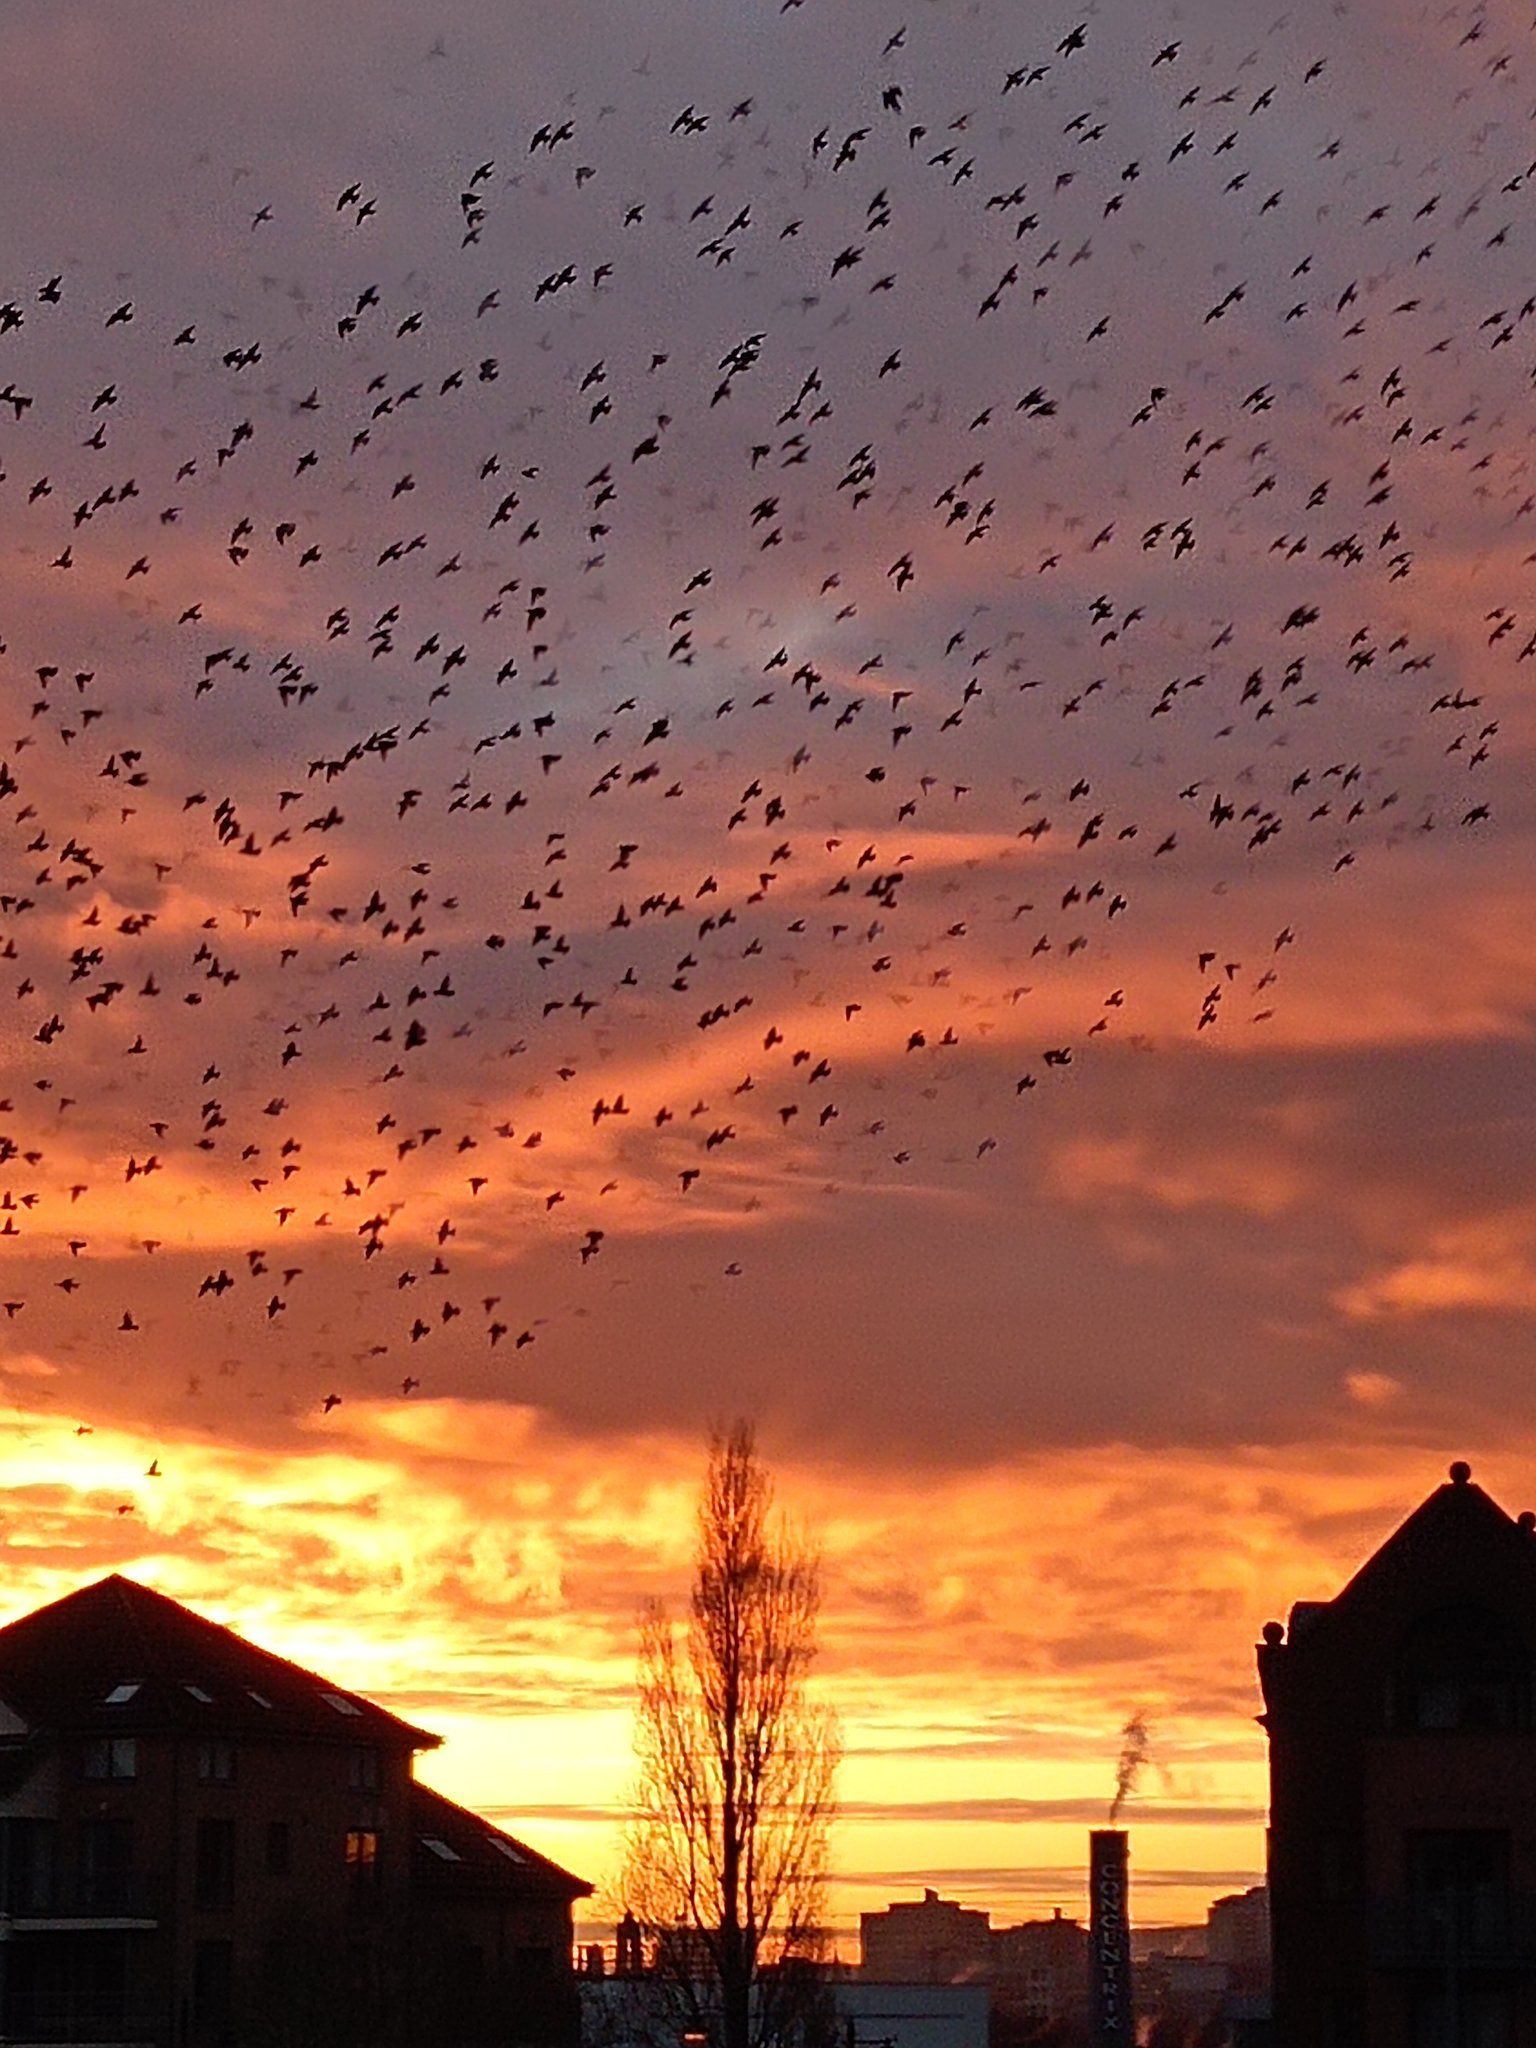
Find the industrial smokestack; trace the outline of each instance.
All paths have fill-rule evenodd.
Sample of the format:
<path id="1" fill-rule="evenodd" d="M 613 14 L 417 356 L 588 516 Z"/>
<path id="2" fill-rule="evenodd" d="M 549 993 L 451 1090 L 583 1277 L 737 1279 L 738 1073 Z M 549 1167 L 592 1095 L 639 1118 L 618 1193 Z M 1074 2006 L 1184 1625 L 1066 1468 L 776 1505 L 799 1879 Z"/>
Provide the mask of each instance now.
<path id="1" fill-rule="evenodd" d="M 1134 2048 L 1135 2026 L 1132 1999 L 1128 1897 L 1128 1837 L 1119 1829 L 1100 1829 L 1090 1833 L 1090 2011 L 1094 2048 Z"/>

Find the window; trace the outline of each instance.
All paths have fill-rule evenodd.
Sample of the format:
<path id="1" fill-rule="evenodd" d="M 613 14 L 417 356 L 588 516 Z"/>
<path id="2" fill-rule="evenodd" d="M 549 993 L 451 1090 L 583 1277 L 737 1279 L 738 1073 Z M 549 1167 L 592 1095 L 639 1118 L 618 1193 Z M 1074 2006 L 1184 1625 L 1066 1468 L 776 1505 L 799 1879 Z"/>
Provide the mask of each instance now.
<path id="1" fill-rule="evenodd" d="M 235 1778 L 235 1751 L 232 1742 L 220 1739 L 208 1739 L 200 1742 L 198 1748 L 198 1778 L 205 1782 L 229 1783 Z"/>
<path id="2" fill-rule="evenodd" d="M 228 1939 L 198 1941 L 194 1950 L 193 1991 L 194 2028 L 200 2038 L 220 2038 L 228 2032 L 232 2018 L 233 1994 L 233 1944 Z"/>
<path id="3" fill-rule="evenodd" d="M 201 1687 L 191 1683 L 186 1683 L 183 1688 L 190 1697 L 202 1704 L 213 1704 L 212 1696 Z"/>
<path id="4" fill-rule="evenodd" d="M 0 1913 L 11 1915 L 42 1911 L 49 1905 L 52 1895 L 54 1824 L 48 1819 L 15 1817 L 0 1820 Z"/>
<path id="5" fill-rule="evenodd" d="M 124 1818 L 98 1818 L 86 1822 L 82 1830 L 80 1846 L 82 1903 L 90 1910 L 105 1912 L 123 1912 L 129 1905 L 132 1861 L 132 1824 Z"/>
<path id="6" fill-rule="evenodd" d="M 285 1820 L 272 1820 L 267 1825 L 265 1844 L 265 1868 L 267 1876 L 282 1877 L 289 1875 L 291 1865 L 291 1843 L 290 1824 Z"/>
<path id="7" fill-rule="evenodd" d="M 454 1849 L 447 1843 L 439 1838 L 422 1837 L 423 1846 L 445 1862 L 458 1862 L 462 1860 Z"/>
<path id="8" fill-rule="evenodd" d="M 360 1718 L 362 1710 L 357 1703 L 337 1693 L 327 1691 L 320 1694 L 321 1699 L 340 1715 Z"/>
<path id="9" fill-rule="evenodd" d="M 1423 1957 L 1448 1963 L 1466 1960 L 1500 1961 L 1507 1952 L 1510 1934 L 1510 1835 L 1500 1830 L 1426 1830 L 1410 1833 L 1407 1839 L 1407 1876 L 1412 1939 Z"/>
<path id="10" fill-rule="evenodd" d="M 133 1737 L 96 1738 L 85 1744 L 82 1763 L 83 1775 L 87 1780 L 134 1780 L 137 1775 L 137 1743 Z"/>
<path id="11" fill-rule="evenodd" d="M 1452 1999 L 1441 1984 L 1415 1985 L 1411 1995 L 1411 2048 L 1509 2048 L 1513 2038 L 1511 2000 L 1507 1985 L 1459 1985 Z"/>
<path id="12" fill-rule="evenodd" d="M 123 1683 L 114 1687 L 106 1696 L 104 1703 L 109 1706 L 124 1705 L 131 1701 L 141 1689 L 139 1683 Z"/>
<path id="13" fill-rule="evenodd" d="M 1427 1615 L 1408 1633 L 1399 1648 L 1392 1704 L 1392 1725 L 1407 1733 L 1498 1733 L 1526 1726 L 1528 1702 L 1524 1673 L 1529 1657 L 1503 1616 L 1473 1608 L 1451 1608 Z"/>
<path id="14" fill-rule="evenodd" d="M 216 1909 L 227 1908 L 233 1904 L 235 1867 L 235 1825 L 233 1820 L 225 1817 L 204 1817 L 197 1822 L 195 1858 L 195 1900 L 199 1907 Z"/>
<path id="15" fill-rule="evenodd" d="M 355 1747 L 349 1751 L 349 1783 L 352 1788 L 374 1791 L 379 1789 L 381 1781 L 381 1763 L 379 1751 L 372 1747 Z"/>
<path id="16" fill-rule="evenodd" d="M 246 1688 L 248 1697 L 261 1708 L 272 1711 L 272 1703 L 270 1699 L 254 1689 Z"/>
<path id="17" fill-rule="evenodd" d="M 488 1835 L 487 1839 L 493 1848 L 509 1861 L 518 1864 L 526 1864 L 527 1858 L 512 1842 L 499 1835 Z"/>
<path id="18" fill-rule="evenodd" d="M 379 1837 L 376 1830 L 366 1829 L 348 1830 L 345 1839 L 345 1859 L 347 1871 L 354 1883 L 370 1883 L 376 1881 L 378 1875 Z"/>
<path id="19" fill-rule="evenodd" d="M 122 2038 L 127 2010 L 129 1950 L 126 1936 L 105 1935 L 73 1945 L 68 1976 L 70 2008 L 77 2038 Z"/>

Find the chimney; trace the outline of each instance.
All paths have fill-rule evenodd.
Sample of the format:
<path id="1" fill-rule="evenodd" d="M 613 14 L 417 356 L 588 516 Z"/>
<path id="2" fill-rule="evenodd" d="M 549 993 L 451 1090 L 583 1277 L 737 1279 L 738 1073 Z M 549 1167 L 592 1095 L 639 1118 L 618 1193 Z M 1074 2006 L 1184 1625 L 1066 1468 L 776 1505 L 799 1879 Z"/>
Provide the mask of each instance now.
<path id="1" fill-rule="evenodd" d="M 1132 2002 L 1128 1902 L 1128 1837 L 1121 1829 L 1100 1829 L 1090 1833 L 1090 2013 L 1094 2048 L 1134 2048 L 1135 2026 Z"/>

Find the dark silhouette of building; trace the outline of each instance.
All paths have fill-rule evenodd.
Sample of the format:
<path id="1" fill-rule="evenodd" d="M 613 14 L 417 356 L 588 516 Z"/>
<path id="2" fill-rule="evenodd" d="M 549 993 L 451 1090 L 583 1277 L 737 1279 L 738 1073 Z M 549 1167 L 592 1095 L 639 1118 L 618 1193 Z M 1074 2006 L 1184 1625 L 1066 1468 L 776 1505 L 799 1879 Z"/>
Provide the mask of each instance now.
<path id="1" fill-rule="evenodd" d="M 1536 2041 L 1536 1741 L 1532 1688 L 1536 1641 L 1536 1516 L 1505 1514 L 1460 1464 L 1331 1601 L 1296 1605 L 1287 1628 L 1269 1623 L 1258 1656 L 1271 1763 L 1269 1887 L 1272 1928 L 1274 2038 L 1279 2048 L 1530 2048 Z"/>
<path id="2" fill-rule="evenodd" d="M 995 2011 L 1035 2028 L 1067 2021 L 1082 2023 L 1086 2020 L 1089 1990 L 1089 1933 L 1085 1927 L 1056 1908 L 1051 1917 L 993 1930 L 991 1938 L 993 2003 Z"/>
<path id="3" fill-rule="evenodd" d="M 571 1963 L 573 1902 L 592 1888 L 481 1818 L 413 1782 L 413 1757 L 441 1740 L 124 1577 L 108 1577 L 0 1629 L 0 2040 L 7 2044 L 132 2043 L 141 2048 L 449 2048 L 516 2041 L 557 2046 L 575 2040 L 577 2011 Z"/>
<path id="4" fill-rule="evenodd" d="M 1248 1995 L 1268 1993 L 1270 1982 L 1270 1926 L 1268 1889 L 1257 1885 L 1241 1893 L 1224 1896 L 1212 1902 L 1207 1912 L 1206 1955 L 1228 1968 L 1232 1990 Z"/>
<path id="5" fill-rule="evenodd" d="M 927 1887 L 922 1901 L 896 1902 L 882 1911 L 861 1914 L 861 1968 L 870 1977 L 893 1983 L 953 1984 L 988 1979 L 991 1967 L 991 1922 L 987 1911 L 964 1908 Z"/>

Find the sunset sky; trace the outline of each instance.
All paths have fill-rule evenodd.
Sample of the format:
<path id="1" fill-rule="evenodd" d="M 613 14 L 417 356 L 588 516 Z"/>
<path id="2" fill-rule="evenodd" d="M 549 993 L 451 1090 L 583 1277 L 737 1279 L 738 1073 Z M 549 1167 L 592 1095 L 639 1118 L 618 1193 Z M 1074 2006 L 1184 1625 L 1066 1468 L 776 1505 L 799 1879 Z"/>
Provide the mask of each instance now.
<path id="1" fill-rule="evenodd" d="M 0 1438 L 5 1620 L 110 1569 L 141 1578 L 444 1733 L 422 1774 L 606 1888 L 617 1872 L 639 1605 L 687 1594 L 693 1497 L 711 1424 L 753 1417 L 783 1505 L 825 1552 L 824 1683 L 845 1728 L 833 1919 L 933 1886 L 1006 1920 L 1084 1901 L 1085 1830 L 1105 1816 L 1123 1722 L 1148 1717 L 1153 1756 L 1129 1812 L 1137 1918 L 1184 1921 L 1262 1873 L 1266 1770 L 1251 1649 L 1265 1620 L 1334 1589 L 1460 1455 L 1512 1512 L 1534 1499 L 1536 847 L 1536 486 L 1531 471 L 1534 48 L 1513 5 L 1103 0 L 1088 13 L 996 0 L 657 0 L 528 9 L 481 0 L 276 0 L 235 8 L 12 0 L 0 22 Z"/>

